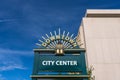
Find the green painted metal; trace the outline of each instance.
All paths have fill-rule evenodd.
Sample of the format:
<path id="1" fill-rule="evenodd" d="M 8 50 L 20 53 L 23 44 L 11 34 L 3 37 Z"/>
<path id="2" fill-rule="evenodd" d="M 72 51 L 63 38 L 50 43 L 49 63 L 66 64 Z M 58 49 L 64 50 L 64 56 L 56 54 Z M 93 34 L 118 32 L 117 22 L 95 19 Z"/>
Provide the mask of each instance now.
<path id="1" fill-rule="evenodd" d="M 35 77 L 40 78 L 66 78 L 64 77 L 71 78 L 75 78 L 73 77 L 78 78 L 89 78 L 91 76 L 87 75 L 32 75 L 29 77 L 33 78 L 37 78 Z"/>
<path id="2" fill-rule="evenodd" d="M 39 54 L 39 62 L 38 60 L 39 66 L 39 72 L 69 72 L 67 73 L 72 72 L 80 72 L 80 74 L 86 74 L 86 70 L 83 68 L 86 67 L 84 63 L 85 62 L 84 59 L 84 53 L 78 54 L 80 55 L 76 55 L 68 54 L 69 55 L 66 54 L 63 56 L 47 55 L 46 56 L 43 52 L 42 54 Z M 55 63 L 57 61 L 70 61 L 78 63 L 74 65 L 75 64 L 72 65 L 71 66 L 69 62 L 68 65 L 57 65 Z M 43 60 L 44 61 L 54 61 L 54 64 L 55 65 L 50 64 L 52 65 L 48 65 L 46 66 L 47 65 L 42 65 Z M 59 64 L 59 62 L 57 63 Z"/>
<path id="3" fill-rule="evenodd" d="M 73 49 L 64 49 L 65 54 L 67 52 L 79 52 L 77 53 L 81 52 L 85 52 L 85 49 L 83 48 L 77 48 Z M 38 49 L 34 49 L 35 54 L 37 52 L 51 52 L 55 53 L 55 49 L 49 49 L 41 48 L 43 49 L 40 48 L 36 48 Z"/>
<path id="4" fill-rule="evenodd" d="M 78 80 L 88 80 L 89 75 L 87 75 L 86 65 L 85 56 L 85 50 L 83 49 L 66 49 L 65 55 L 63 56 L 55 56 L 54 50 L 52 49 L 46 49 L 46 52 L 45 49 L 34 49 L 34 61 L 33 72 L 31 76 L 32 80 L 42 79 L 42 78 L 54 80 L 54 79 L 50 79 L 52 78 L 56 78 L 55 80 L 59 80 L 59 79 L 67 77 L 68 78 L 78 78 L 76 79 Z M 40 62 L 43 60 L 58 60 L 56 59 L 60 60 L 58 59 L 63 60 L 70 60 L 68 59 L 74 60 L 78 60 L 78 58 L 80 62 L 78 66 L 76 67 L 70 67 L 70 70 L 68 65 L 65 69 L 65 66 L 58 67 L 56 66 L 51 67 L 49 66 L 50 67 L 46 66 L 48 67 L 43 67 Z M 62 72 L 80 72 L 80 74 L 62 74 Z M 48 73 L 51 72 L 58 72 L 59 74 L 54 75 L 54 74 L 52 75 Z M 38 74 L 41 72 L 49 72 L 46 74 Z M 62 70 L 61 71 L 57 70 L 57 68 Z M 63 79 L 61 80 L 65 80 L 67 79 Z M 73 80 L 77 80 L 75 79 L 73 79 Z M 65 57 L 66 56 L 68 57 Z"/>

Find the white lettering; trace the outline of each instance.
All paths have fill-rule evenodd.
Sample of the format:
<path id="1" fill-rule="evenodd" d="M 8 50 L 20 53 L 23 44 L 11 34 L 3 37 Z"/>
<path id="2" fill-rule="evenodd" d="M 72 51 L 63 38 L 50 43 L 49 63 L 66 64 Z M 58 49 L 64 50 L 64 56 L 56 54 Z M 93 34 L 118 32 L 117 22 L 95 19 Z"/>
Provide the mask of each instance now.
<path id="1" fill-rule="evenodd" d="M 77 61 L 42 61 L 42 65 L 45 66 L 49 66 L 53 65 L 51 66 L 55 65 L 60 66 L 64 65 L 65 66 L 70 66 L 68 65 L 73 66 L 77 66 Z"/>
<path id="2" fill-rule="evenodd" d="M 54 65 L 54 62 L 56 61 L 42 61 L 42 65 Z"/>

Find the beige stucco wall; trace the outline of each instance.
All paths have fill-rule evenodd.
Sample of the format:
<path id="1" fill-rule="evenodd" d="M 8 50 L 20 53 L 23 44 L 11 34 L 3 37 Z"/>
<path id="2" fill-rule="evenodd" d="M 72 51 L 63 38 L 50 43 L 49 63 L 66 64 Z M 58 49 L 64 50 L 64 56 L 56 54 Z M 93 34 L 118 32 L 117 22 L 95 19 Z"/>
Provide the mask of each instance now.
<path id="1" fill-rule="evenodd" d="M 97 16 L 99 17 L 84 17 L 80 27 L 79 34 L 78 38 L 81 39 L 81 43 L 83 43 L 83 45 L 81 47 L 86 49 L 86 60 L 87 66 L 93 66 L 94 68 L 93 75 L 95 75 L 95 80 L 120 80 L 120 17 L 105 17 L 101 17 Z M 96 14 L 101 13 L 104 14 L 104 9 L 103 12 L 101 11 L 96 11 Z M 120 15 L 120 10 L 118 11 L 117 9 L 117 15 L 119 13 Z M 116 12 L 112 12 L 112 9 L 108 14 L 111 12 L 115 14 Z M 92 11 L 88 11 L 91 12 L 92 15 Z M 93 11 L 94 13 L 95 14 L 95 11 Z"/>

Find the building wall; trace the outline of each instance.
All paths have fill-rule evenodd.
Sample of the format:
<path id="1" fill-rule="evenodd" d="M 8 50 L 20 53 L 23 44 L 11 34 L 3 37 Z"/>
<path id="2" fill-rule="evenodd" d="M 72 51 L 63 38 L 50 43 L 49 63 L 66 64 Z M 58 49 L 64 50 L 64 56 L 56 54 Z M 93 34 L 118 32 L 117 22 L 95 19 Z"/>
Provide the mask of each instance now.
<path id="1" fill-rule="evenodd" d="M 86 57 L 87 65 L 88 67 L 93 66 L 94 68 L 93 75 L 95 75 L 95 80 L 120 80 L 120 10 L 88 10 L 86 14 L 86 17 L 84 17 L 80 27 L 79 34 L 78 38 L 81 39 L 81 43 L 79 43 L 79 44 L 83 43 L 82 48 L 86 48 Z M 112 14 L 112 18 L 111 16 Z M 94 16 L 95 15 L 97 16 Z"/>

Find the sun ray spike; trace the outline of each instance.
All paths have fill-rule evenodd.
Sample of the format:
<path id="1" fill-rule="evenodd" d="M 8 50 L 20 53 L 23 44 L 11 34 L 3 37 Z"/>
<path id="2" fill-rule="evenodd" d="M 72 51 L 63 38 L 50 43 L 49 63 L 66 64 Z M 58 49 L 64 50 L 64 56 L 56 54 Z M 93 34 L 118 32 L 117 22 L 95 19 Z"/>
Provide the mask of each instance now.
<path id="1" fill-rule="evenodd" d="M 74 35 L 73 33 L 71 36 L 71 39 Z"/>
<path id="2" fill-rule="evenodd" d="M 54 46 L 56 46 L 55 40 L 53 43 L 54 43 Z"/>
<path id="3" fill-rule="evenodd" d="M 53 41 L 52 44 L 54 47 L 55 49 L 55 45 Z"/>
<path id="4" fill-rule="evenodd" d="M 48 34 L 45 35 L 49 38 Z"/>
<path id="5" fill-rule="evenodd" d="M 78 37 L 74 37 L 74 39 L 72 40 L 74 40 Z"/>
<path id="6" fill-rule="evenodd" d="M 69 31 L 67 34 L 68 37 L 69 33 Z"/>
<path id="7" fill-rule="evenodd" d="M 46 38 L 42 36 L 43 39 L 46 40 Z"/>
<path id="8" fill-rule="evenodd" d="M 64 47 L 67 47 L 65 45 L 66 41 L 63 42 Z"/>
<path id="9" fill-rule="evenodd" d="M 66 48 L 70 48 L 72 46 L 70 45 Z"/>
<path id="10" fill-rule="evenodd" d="M 38 40 L 42 43 L 44 42 L 42 40 Z"/>
<path id="11" fill-rule="evenodd" d="M 65 41 L 63 41 L 63 45 L 65 46 Z"/>
<path id="12" fill-rule="evenodd" d="M 53 41 L 52 44 L 55 49 L 55 45 Z"/>
<path id="13" fill-rule="evenodd" d="M 55 37 L 57 35 L 56 32 L 57 31 L 54 31 Z"/>
<path id="14" fill-rule="evenodd" d="M 51 48 L 53 48 L 53 46 L 54 45 L 50 44 Z"/>
<path id="15" fill-rule="evenodd" d="M 60 34 L 60 27 L 59 29 L 59 36 Z"/>
<path id="16" fill-rule="evenodd" d="M 53 47 L 53 44 L 51 42 L 50 45 L 51 46 Z"/>
<path id="17" fill-rule="evenodd" d="M 50 45 L 46 46 L 49 48 L 50 48 Z"/>
<path id="18" fill-rule="evenodd" d="M 52 48 L 50 47 L 52 46 L 48 45 L 49 48 Z"/>
<path id="19" fill-rule="evenodd" d="M 54 41 L 56 47 L 57 42 L 56 44 L 56 41 Z"/>
<path id="20" fill-rule="evenodd" d="M 65 42 L 65 47 L 67 47 L 67 43 L 69 42 Z"/>
<path id="21" fill-rule="evenodd" d="M 71 44 L 69 43 L 67 43 L 66 46 L 67 47 Z"/>
<path id="22" fill-rule="evenodd" d="M 54 45 L 52 43 L 50 44 L 51 48 L 54 48 Z"/>
<path id="23" fill-rule="evenodd" d="M 65 36 L 65 31 L 63 31 L 63 36 Z"/>
<path id="24" fill-rule="evenodd" d="M 52 32 L 50 32 L 51 37 L 52 36 Z"/>
<path id="25" fill-rule="evenodd" d="M 66 33 L 64 30 L 64 35 L 65 37 L 65 33 Z"/>
<path id="26" fill-rule="evenodd" d="M 41 44 L 37 43 L 36 44 L 37 46 L 41 46 Z"/>

